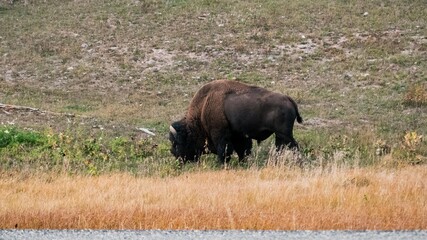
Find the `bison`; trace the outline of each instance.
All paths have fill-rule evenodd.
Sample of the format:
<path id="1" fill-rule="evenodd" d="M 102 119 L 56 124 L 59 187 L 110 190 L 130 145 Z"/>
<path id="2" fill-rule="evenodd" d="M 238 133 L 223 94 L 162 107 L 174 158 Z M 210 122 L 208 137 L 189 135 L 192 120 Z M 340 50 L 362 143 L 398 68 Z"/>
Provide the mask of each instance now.
<path id="1" fill-rule="evenodd" d="M 259 87 L 247 85 L 236 81 L 217 80 L 206 84 L 196 92 L 187 110 L 185 117 L 178 121 L 172 123 L 170 127 L 169 139 L 172 144 L 171 153 L 184 161 L 197 161 L 202 154 L 211 152 L 217 154 L 219 161 L 223 163 L 229 160 L 234 150 L 237 154 L 240 160 L 251 153 L 252 139 L 261 142 L 274 133 L 275 137 L 275 144 L 278 151 L 285 146 L 292 148 L 298 148 L 298 144 L 293 137 L 293 128 L 295 119 L 302 124 L 302 118 L 299 114 L 297 104 L 290 97 Z"/>

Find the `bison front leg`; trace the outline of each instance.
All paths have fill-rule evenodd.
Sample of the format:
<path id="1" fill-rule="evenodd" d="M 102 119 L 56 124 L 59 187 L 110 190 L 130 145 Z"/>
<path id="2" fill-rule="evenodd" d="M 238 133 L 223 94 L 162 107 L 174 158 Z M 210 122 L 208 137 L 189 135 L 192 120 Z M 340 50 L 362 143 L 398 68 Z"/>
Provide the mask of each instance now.
<path id="1" fill-rule="evenodd" d="M 249 137 L 241 136 L 240 135 L 238 136 L 233 138 L 232 140 L 234 149 L 236 152 L 239 158 L 239 161 L 241 161 L 247 156 L 251 154 L 252 144 L 252 139 L 248 138 Z"/>
<path id="2" fill-rule="evenodd" d="M 234 148 L 232 141 L 232 135 L 230 131 L 228 129 L 224 128 L 217 128 L 211 130 L 211 138 L 213 146 L 215 147 L 218 161 L 222 164 L 229 161 Z"/>
<path id="3" fill-rule="evenodd" d="M 234 149 L 232 142 L 231 142 L 229 137 L 227 136 L 228 137 L 223 137 L 219 142 L 217 148 L 217 156 L 220 163 L 223 164 L 229 162 Z"/>
<path id="4" fill-rule="evenodd" d="M 233 147 L 231 143 L 224 143 L 226 144 L 221 144 L 218 149 L 218 159 L 221 164 L 227 163 L 230 161 L 233 150 Z"/>

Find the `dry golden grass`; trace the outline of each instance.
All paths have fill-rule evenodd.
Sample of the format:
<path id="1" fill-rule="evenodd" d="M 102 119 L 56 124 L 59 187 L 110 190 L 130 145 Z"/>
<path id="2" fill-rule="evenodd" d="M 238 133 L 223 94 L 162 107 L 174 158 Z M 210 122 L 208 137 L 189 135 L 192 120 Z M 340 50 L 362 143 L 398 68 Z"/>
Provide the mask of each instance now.
<path id="1" fill-rule="evenodd" d="M 427 191 L 425 183 L 427 176 L 427 165 L 397 169 L 376 169 L 372 168 L 350 169 L 331 168 L 326 172 L 319 169 L 310 171 L 269 169 L 240 171 L 225 171 L 189 173 L 177 177 L 161 178 L 137 178 L 125 174 L 105 175 L 96 177 L 70 176 L 47 177 L 43 176 L 24 178 L 16 176 L 4 177 L 0 180 L 0 228 L 38 228 L 148 229 L 336 229 L 427 229 Z"/>

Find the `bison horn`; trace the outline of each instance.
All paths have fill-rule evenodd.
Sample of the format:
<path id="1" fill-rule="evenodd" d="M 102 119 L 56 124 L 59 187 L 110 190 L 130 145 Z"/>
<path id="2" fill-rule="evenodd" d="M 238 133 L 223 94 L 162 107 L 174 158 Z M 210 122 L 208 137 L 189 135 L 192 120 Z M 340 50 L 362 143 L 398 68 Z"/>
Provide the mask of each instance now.
<path id="1" fill-rule="evenodd" d="M 177 132 L 173 126 L 171 125 L 169 129 L 170 129 L 170 131 L 173 135 L 174 136 L 178 135 L 177 134 Z"/>

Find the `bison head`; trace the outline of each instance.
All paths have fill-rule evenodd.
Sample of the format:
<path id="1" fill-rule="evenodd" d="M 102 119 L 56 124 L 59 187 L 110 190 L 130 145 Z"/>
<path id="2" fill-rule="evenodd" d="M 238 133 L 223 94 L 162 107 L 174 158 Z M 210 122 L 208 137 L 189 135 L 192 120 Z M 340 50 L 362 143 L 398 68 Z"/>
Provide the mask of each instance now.
<path id="1" fill-rule="evenodd" d="M 183 120 L 172 123 L 170 127 L 169 139 L 172 145 L 171 149 L 171 153 L 178 159 L 179 158 L 185 161 L 192 161 L 197 160 L 200 155 L 197 150 L 194 144 L 194 140 L 192 139 L 191 134 L 188 129 L 187 125 L 184 120 Z"/>

